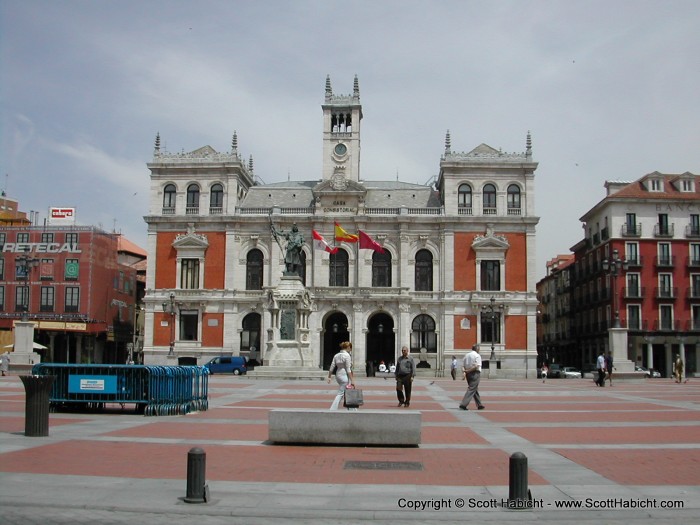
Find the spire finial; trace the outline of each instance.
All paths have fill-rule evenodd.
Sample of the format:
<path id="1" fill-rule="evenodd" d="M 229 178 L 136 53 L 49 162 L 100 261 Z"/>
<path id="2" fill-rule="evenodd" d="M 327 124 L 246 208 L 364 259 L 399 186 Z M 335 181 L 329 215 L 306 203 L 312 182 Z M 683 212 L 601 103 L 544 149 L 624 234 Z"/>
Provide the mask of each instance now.
<path id="1" fill-rule="evenodd" d="M 249 164 L 248 168 L 251 173 L 253 173 L 254 169 L 253 155 L 251 154 L 249 157 Z"/>
<path id="2" fill-rule="evenodd" d="M 445 153 L 447 154 L 451 153 L 451 138 L 449 128 L 446 133 L 445 144 Z"/>
<path id="3" fill-rule="evenodd" d="M 235 130 L 232 137 L 232 144 L 231 148 L 232 150 L 232 154 L 237 154 L 238 144 L 237 132 Z"/>
<path id="4" fill-rule="evenodd" d="M 354 79 L 353 93 L 353 97 L 359 100 L 360 95 L 359 90 L 359 83 L 357 74 L 355 74 Z"/>
<path id="5" fill-rule="evenodd" d="M 332 93 L 332 89 L 331 84 L 330 75 L 327 75 L 326 79 L 325 90 L 325 95 L 327 100 L 331 99 Z"/>
<path id="6" fill-rule="evenodd" d="M 155 142 L 154 153 L 157 154 L 160 152 L 160 136 L 158 131 L 156 137 Z"/>
<path id="7" fill-rule="evenodd" d="M 530 130 L 528 130 L 526 140 L 526 157 L 531 159 L 532 155 L 532 145 L 531 134 Z"/>

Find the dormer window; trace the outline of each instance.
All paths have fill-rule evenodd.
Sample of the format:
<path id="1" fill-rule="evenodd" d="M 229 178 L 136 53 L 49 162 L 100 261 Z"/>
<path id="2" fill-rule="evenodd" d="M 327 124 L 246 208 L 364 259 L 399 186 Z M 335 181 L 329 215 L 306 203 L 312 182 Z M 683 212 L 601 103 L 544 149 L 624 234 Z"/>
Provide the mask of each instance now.
<path id="1" fill-rule="evenodd" d="M 694 192 L 694 180 L 690 179 L 684 179 L 680 181 L 680 191 L 683 192 Z"/>
<path id="2" fill-rule="evenodd" d="M 660 179 L 651 179 L 650 182 L 650 191 L 655 192 L 661 192 L 663 191 L 663 187 L 662 180 Z"/>

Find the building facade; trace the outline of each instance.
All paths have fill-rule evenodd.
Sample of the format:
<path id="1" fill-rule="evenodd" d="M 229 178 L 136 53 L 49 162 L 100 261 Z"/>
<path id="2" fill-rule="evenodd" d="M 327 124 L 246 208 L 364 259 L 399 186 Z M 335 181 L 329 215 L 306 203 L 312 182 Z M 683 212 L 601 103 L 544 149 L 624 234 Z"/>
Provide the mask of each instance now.
<path id="1" fill-rule="evenodd" d="M 0 339 L 4 346 L 13 344 L 13 330 L 16 322 L 22 320 L 34 322 L 34 341 L 39 344 L 35 347 L 42 361 L 69 363 L 126 363 L 128 351 L 127 344 L 133 342 L 136 293 L 136 270 L 130 265 L 121 263 L 119 235 L 107 233 L 95 227 L 70 225 L 64 226 L 47 225 L 37 226 L 27 221 L 21 225 L 0 226 Z M 122 248 L 122 254 L 132 250 Z"/>
<path id="2" fill-rule="evenodd" d="M 148 217 L 148 259 L 144 356 L 147 363 L 200 363 L 220 354 L 243 355 L 266 365 L 273 364 L 273 355 L 287 343 L 297 345 L 305 368 L 326 369 L 343 339 L 353 342 L 358 373 L 366 372 L 362 364 L 395 362 L 403 345 L 409 346 L 420 367 L 440 374 L 453 355 L 462 355 L 477 342 L 493 375 L 521 377 L 534 370 L 536 356 L 535 229 L 539 219 L 534 214 L 534 163 L 529 134 L 524 153 L 505 153 L 483 144 L 467 153 L 453 152 L 448 131 L 437 180 L 433 185 L 363 180 L 360 165 L 362 108 L 357 77 L 350 95 L 335 95 L 327 78 L 323 105 L 322 170 L 319 179 L 262 184 L 255 178 L 252 157 L 247 162 L 238 154 L 238 136 L 234 134 L 230 152 L 220 153 L 207 146 L 188 153 L 172 154 L 162 150 L 157 136 L 153 160 L 147 165 L 151 173 L 150 208 Z M 296 314 L 280 305 L 280 290 L 286 290 L 283 238 L 273 232 L 290 232 L 295 224 L 303 236 Z M 351 236 L 365 233 L 384 250 L 361 249 Z M 314 248 L 314 231 L 339 250 L 334 253 Z M 348 234 L 345 241 L 335 241 L 336 223 Z"/>
<path id="3" fill-rule="evenodd" d="M 700 341 L 700 187 L 700 177 L 691 173 L 672 175 L 653 172 L 633 182 L 606 182 L 607 196 L 581 217 L 586 237 L 573 247 L 575 263 L 567 269 L 570 274 L 570 288 L 558 290 L 567 295 L 570 305 L 570 337 L 556 342 L 555 352 L 563 364 L 590 368 L 599 352 L 608 350 L 608 330 L 618 325 L 627 331 L 627 358 L 637 365 L 657 369 L 666 377 L 671 377 L 673 359 L 680 354 L 685 361 L 687 374 L 698 372 L 699 358 L 697 348 Z"/>

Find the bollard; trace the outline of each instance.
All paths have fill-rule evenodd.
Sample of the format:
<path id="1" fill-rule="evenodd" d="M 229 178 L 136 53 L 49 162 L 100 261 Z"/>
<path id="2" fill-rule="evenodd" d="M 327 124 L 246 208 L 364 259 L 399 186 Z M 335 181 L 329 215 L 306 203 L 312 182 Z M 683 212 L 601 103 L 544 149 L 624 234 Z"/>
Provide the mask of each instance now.
<path id="1" fill-rule="evenodd" d="M 525 507 L 529 504 L 528 489 L 528 474 L 527 457 L 521 452 L 515 452 L 510 456 L 509 467 L 509 507 L 514 508 L 520 508 Z"/>
<path id="2" fill-rule="evenodd" d="M 187 475 L 187 492 L 184 501 L 188 503 L 205 503 L 208 499 L 208 488 L 205 484 L 206 454 L 203 449 L 195 447 L 189 450 L 188 454 Z"/>
<path id="3" fill-rule="evenodd" d="M 26 395 L 25 404 L 25 436 L 32 437 L 44 437 L 49 435 L 49 396 L 52 385 L 55 379 L 54 375 L 44 376 L 33 375 L 29 376 L 20 376 L 25 388 Z"/>

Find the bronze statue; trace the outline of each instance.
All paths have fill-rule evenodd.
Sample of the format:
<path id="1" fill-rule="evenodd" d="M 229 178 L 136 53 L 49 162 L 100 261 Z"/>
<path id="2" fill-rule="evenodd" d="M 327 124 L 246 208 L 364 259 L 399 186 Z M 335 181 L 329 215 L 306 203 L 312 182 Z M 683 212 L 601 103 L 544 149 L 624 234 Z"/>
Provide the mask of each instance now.
<path id="1" fill-rule="evenodd" d="M 273 236 L 279 245 L 279 239 L 283 238 L 287 241 L 285 249 L 285 270 L 284 275 L 289 276 L 294 275 L 301 276 L 300 267 L 302 263 L 301 258 L 301 252 L 304 241 L 304 236 L 300 233 L 296 224 L 293 225 L 291 230 L 286 232 L 282 230 L 277 230 L 274 225 L 270 221 L 270 228 Z M 282 248 L 281 243 L 279 248 Z"/>

